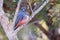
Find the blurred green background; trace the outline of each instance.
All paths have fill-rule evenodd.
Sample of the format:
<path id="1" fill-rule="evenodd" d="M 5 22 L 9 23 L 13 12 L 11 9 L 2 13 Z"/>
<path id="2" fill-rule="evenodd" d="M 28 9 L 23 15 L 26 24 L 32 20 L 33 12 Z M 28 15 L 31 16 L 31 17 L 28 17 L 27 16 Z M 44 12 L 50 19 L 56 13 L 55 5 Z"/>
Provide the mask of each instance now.
<path id="1" fill-rule="evenodd" d="M 49 40 L 47 36 L 41 31 L 43 30 L 41 30 L 36 26 L 33 24 L 30 23 L 27 25 L 18 32 L 18 34 L 17 34 L 20 40 L 29 40 L 27 39 L 32 40 Z M 9 10 L 4 10 L 9 18 L 10 19 L 10 23 L 12 23 L 12 20 L 14 16 L 16 5 L 17 7 L 18 0 L 14 0 L 16 1 L 14 2 L 11 0 L 4 0 L 4 3 L 7 4 L 5 5 L 9 7 Z M 37 15 L 36 14 L 34 18 L 36 18 L 40 20 L 39 22 L 41 22 L 43 20 L 45 21 L 42 23 L 46 22 L 47 18 L 46 16 L 47 12 L 45 11 L 47 11 L 47 7 L 51 6 L 50 5 L 49 2 Z M 6 36 L 5 32 L 4 32 L 2 27 L 1 26 L 0 24 L 0 40 L 8 40 L 8 38 Z M 55 4 L 60 4 L 60 0 L 57 0 L 57 3 Z M 46 24 L 47 23 L 43 24 L 45 27 Z M 55 11 L 57 10 L 55 10 L 54 13 L 57 13 Z M 41 0 L 38 1 L 41 2 Z M 48 29 L 47 26 L 46 29 Z M 58 23 L 53 23 L 56 24 Z M 54 8 L 52 9 L 54 10 Z M 58 11 L 58 8 L 57 9 Z M 42 24 L 41 23 L 41 25 L 42 25 Z"/>

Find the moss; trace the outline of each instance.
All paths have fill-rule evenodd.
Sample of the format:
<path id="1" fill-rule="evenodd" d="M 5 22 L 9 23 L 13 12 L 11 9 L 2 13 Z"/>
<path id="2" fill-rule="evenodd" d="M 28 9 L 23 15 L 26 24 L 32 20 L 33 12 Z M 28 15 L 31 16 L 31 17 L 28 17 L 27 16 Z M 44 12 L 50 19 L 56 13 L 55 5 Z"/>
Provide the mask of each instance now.
<path id="1" fill-rule="evenodd" d="M 60 4 L 60 0 L 57 0 L 57 3 Z"/>

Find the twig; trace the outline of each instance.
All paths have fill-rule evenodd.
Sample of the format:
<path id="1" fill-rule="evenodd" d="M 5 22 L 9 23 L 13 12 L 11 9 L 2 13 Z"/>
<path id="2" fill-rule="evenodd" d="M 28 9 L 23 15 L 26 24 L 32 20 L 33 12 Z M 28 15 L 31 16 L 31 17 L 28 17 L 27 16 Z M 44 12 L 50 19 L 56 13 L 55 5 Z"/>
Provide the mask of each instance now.
<path id="1" fill-rule="evenodd" d="M 14 27 L 16 18 L 20 7 L 21 0 L 19 0 L 15 13 L 12 25 L 13 29 Z"/>
<path id="2" fill-rule="evenodd" d="M 50 0 L 46 0 L 35 12 L 34 11 L 30 17 L 29 21 L 25 24 L 15 30 L 14 33 L 17 34 L 20 29 L 21 31 L 21 27 L 22 29 L 31 19 L 32 21 L 32 19 L 36 14 L 40 12 L 49 1 Z"/>

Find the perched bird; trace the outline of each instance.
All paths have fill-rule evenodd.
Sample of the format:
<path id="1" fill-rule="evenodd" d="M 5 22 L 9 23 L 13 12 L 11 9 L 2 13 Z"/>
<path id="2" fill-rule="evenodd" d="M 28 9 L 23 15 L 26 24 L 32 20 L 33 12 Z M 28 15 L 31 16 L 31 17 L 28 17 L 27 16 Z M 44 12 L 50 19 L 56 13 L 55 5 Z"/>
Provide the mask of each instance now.
<path id="1" fill-rule="evenodd" d="M 14 25 L 15 29 L 14 27 L 15 30 L 19 27 L 23 25 L 28 21 L 29 17 L 29 14 L 26 10 L 28 9 L 26 7 L 22 7 L 20 11 L 17 15 L 17 17 L 15 23 L 15 27 Z"/>

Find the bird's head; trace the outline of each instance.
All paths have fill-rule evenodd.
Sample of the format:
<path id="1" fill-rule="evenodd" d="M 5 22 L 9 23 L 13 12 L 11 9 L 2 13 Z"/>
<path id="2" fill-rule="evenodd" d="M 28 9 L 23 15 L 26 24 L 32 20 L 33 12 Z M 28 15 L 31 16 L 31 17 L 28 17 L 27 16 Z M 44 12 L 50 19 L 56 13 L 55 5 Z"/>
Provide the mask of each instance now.
<path id="1" fill-rule="evenodd" d="M 27 9 L 25 6 L 21 8 L 22 11 L 26 11 Z"/>

